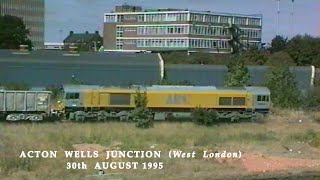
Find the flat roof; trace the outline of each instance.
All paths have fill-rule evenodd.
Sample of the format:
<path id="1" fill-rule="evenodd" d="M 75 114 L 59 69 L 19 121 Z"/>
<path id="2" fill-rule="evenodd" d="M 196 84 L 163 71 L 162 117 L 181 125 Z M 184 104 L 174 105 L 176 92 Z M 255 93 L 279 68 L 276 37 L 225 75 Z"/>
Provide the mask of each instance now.
<path id="1" fill-rule="evenodd" d="M 169 10 L 171 11 L 150 11 L 132 12 L 120 12 L 106 13 L 103 15 L 129 15 L 134 14 L 132 15 L 143 14 L 164 14 L 169 13 L 167 14 L 174 13 L 192 13 L 209 15 L 213 15 L 228 16 L 244 17 L 255 18 L 259 18 L 259 19 L 263 17 L 263 15 L 261 14 L 245 14 L 227 13 L 217 12 L 205 11 L 187 10 L 181 10 L 173 11 Z"/>

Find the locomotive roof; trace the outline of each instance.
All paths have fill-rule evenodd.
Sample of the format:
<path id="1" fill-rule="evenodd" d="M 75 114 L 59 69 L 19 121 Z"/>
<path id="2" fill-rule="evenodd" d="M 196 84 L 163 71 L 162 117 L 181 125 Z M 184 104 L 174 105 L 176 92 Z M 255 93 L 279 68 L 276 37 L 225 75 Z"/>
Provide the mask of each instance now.
<path id="1" fill-rule="evenodd" d="M 237 92 L 241 91 L 245 92 L 248 91 L 252 92 L 256 94 L 270 94 L 270 90 L 266 87 L 251 86 L 241 87 L 226 87 L 208 86 L 165 86 L 155 85 L 153 86 L 145 88 L 149 91 L 187 91 L 194 92 L 194 91 L 198 92 L 217 91 L 228 91 L 233 92 L 237 91 Z"/>
<path id="2" fill-rule="evenodd" d="M 251 86 L 249 87 L 245 87 L 247 91 L 249 91 L 255 94 L 268 95 L 272 94 L 271 93 L 270 90 L 266 87 L 259 87 Z"/>
<path id="3" fill-rule="evenodd" d="M 253 86 L 247 87 L 228 87 L 206 86 L 176 86 L 164 85 L 142 86 L 137 85 L 130 87 L 110 87 L 112 86 L 107 87 L 92 85 L 64 85 L 64 90 L 67 92 L 77 92 L 83 90 L 114 90 L 135 90 L 135 91 L 140 89 L 142 91 L 162 91 L 189 92 L 199 92 L 218 91 L 222 91 L 237 92 L 241 91 L 244 92 L 248 91 L 252 92 L 256 94 L 270 94 L 270 90 L 266 87 L 257 87 Z"/>
<path id="4" fill-rule="evenodd" d="M 102 86 L 94 85 L 80 85 L 70 84 L 66 84 L 68 85 L 63 85 L 63 90 L 66 92 L 76 91 L 87 90 L 95 90 L 104 88 Z"/>
<path id="5" fill-rule="evenodd" d="M 147 87 L 146 89 L 149 91 L 196 91 L 200 92 L 215 91 L 225 90 L 230 91 L 242 91 L 246 89 L 242 88 L 227 88 L 212 86 L 162 86 L 154 85 L 156 86 Z"/>

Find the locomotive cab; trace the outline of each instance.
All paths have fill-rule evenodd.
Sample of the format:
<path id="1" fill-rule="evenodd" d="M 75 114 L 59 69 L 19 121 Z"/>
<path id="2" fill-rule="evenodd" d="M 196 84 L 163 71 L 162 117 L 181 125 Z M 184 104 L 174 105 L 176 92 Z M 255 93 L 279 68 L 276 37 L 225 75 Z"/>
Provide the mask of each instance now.
<path id="1" fill-rule="evenodd" d="M 254 108 L 256 112 L 264 113 L 264 114 L 268 113 L 271 105 L 271 99 L 270 97 L 271 93 L 269 89 L 265 87 L 246 87 L 246 89 L 252 93 L 252 103 Z"/>

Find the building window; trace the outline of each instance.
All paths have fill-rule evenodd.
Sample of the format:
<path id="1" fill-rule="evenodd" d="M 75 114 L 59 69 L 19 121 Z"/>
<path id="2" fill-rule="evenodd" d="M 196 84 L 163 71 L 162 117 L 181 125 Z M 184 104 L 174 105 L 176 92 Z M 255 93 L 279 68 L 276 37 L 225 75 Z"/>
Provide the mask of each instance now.
<path id="1" fill-rule="evenodd" d="M 123 37 L 123 27 L 117 27 L 116 37 Z"/>
<path id="2" fill-rule="evenodd" d="M 260 26 L 261 24 L 260 25 L 261 19 L 255 18 L 249 18 L 248 21 L 248 25 L 253 26 Z"/>
<path id="3" fill-rule="evenodd" d="M 221 16 L 220 19 L 220 23 L 229 23 L 229 17 L 225 16 Z"/>
<path id="4" fill-rule="evenodd" d="M 116 46 L 118 50 L 124 49 L 123 48 L 123 40 L 121 39 L 117 39 L 116 42 Z"/>
<path id="5" fill-rule="evenodd" d="M 122 15 L 118 15 L 117 18 L 117 22 L 123 22 L 124 18 L 124 16 Z"/>
<path id="6" fill-rule="evenodd" d="M 236 17 L 234 19 L 234 24 L 241 25 L 246 25 L 247 19 L 248 18 Z"/>
<path id="7" fill-rule="evenodd" d="M 106 15 L 105 18 L 105 22 L 108 23 L 116 22 L 116 16 L 114 15 Z"/>
<path id="8" fill-rule="evenodd" d="M 144 22 L 144 15 L 138 15 L 138 22 Z"/>

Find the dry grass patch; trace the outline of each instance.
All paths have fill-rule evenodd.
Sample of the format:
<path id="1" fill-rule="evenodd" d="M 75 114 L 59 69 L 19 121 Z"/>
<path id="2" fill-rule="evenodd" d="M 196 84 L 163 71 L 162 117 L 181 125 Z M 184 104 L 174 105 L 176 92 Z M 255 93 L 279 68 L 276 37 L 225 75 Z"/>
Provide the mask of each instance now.
<path id="1" fill-rule="evenodd" d="M 94 150 L 103 151 L 112 149 L 125 150 L 161 150 L 163 155 L 159 161 L 164 162 L 164 170 L 138 170 L 122 171 L 118 170 L 109 172 L 121 172 L 130 179 L 148 179 L 152 177 L 168 179 L 180 179 L 184 177 L 188 179 L 210 179 L 214 177 L 222 177 L 227 175 L 248 174 L 238 163 L 220 163 L 219 161 L 202 159 L 203 150 L 222 151 L 241 151 L 245 153 L 256 152 L 268 155 L 274 155 L 288 157 L 310 158 L 319 159 L 319 138 L 320 124 L 314 121 L 315 115 L 301 111 L 275 110 L 273 114 L 267 117 L 263 123 L 243 123 L 221 124 L 210 127 L 198 126 L 192 123 L 155 123 L 152 129 L 137 129 L 133 123 L 110 122 L 106 123 L 87 123 L 83 124 L 71 123 L 31 124 L 1 124 L 0 131 L 0 178 L 22 179 L 23 176 L 29 179 L 78 179 L 97 172 L 92 168 L 97 159 L 85 159 L 91 169 L 69 171 L 65 169 L 66 162 L 78 159 L 65 159 L 63 153 L 58 153 L 58 159 L 32 159 L 26 160 L 18 158 L 20 151 L 35 150 Z M 197 158 L 191 160 L 181 159 L 168 159 L 167 152 L 173 149 L 198 152 Z M 102 157 L 97 161 L 105 161 Z"/>

